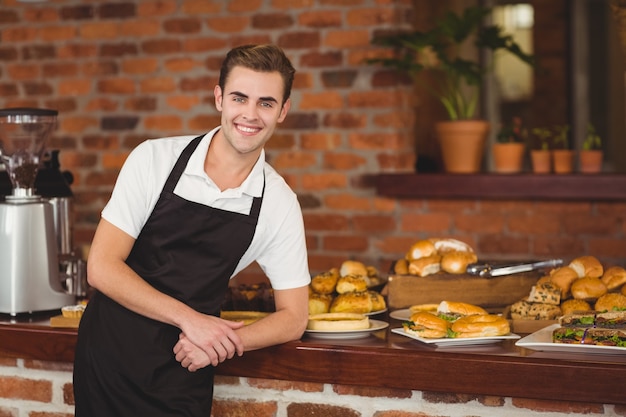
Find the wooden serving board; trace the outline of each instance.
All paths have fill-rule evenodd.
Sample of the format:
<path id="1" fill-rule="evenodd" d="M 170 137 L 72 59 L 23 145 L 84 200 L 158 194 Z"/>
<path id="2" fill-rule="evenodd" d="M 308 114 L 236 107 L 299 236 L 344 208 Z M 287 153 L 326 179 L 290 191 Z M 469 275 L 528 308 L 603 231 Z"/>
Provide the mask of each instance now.
<path id="1" fill-rule="evenodd" d="M 52 327 L 75 328 L 79 328 L 80 318 L 70 318 L 60 315 L 56 316 L 50 317 L 50 326 Z"/>
<path id="2" fill-rule="evenodd" d="M 487 278 L 468 274 L 455 274 L 439 273 L 423 277 L 408 275 L 390 275 L 387 288 L 388 304 L 390 309 L 404 309 L 416 304 L 437 304 L 442 301 L 459 301 L 481 306 L 488 309 L 502 309 L 528 296 L 531 288 L 542 275 L 538 272 L 534 271 L 498 277 Z"/>
<path id="3" fill-rule="evenodd" d="M 511 325 L 511 330 L 513 333 L 530 334 L 549 326 L 560 322 L 557 320 L 533 320 L 513 319 L 509 321 Z"/>

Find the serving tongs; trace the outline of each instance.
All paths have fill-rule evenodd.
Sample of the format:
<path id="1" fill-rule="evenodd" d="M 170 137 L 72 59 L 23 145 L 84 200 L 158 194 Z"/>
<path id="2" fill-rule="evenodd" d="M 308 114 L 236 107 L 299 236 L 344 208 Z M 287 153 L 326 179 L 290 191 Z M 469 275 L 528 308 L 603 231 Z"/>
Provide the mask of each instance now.
<path id="1" fill-rule="evenodd" d="M 536 262 L 509 264 L 501 264 L 479 263 L 471 264 L 467 266 L 467 274 L 476 275 L 483 277 L 494 277 L 532 271 L 547 268 L 554 268 L 563 265 L 563 259 L 550 259 Z"/>

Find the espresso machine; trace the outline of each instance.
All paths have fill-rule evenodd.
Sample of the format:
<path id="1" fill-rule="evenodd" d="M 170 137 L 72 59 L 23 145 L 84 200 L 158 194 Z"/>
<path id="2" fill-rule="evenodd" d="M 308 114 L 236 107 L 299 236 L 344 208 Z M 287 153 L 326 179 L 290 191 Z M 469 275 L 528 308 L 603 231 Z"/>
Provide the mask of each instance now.
<path id="1" fill-rule="evenodd" d="M 76 297 L 65 283 L 66 268 L 75 268 L 76 260 L 65 260 L 60 251 L 63 244 L 58 237 L 61 230 L 62 205 L 55 205 L 54 199 L 46 198 L 36 193 L 35 184 L 41 166 L 47 140 L 55 128 L 58 114 L 55 110 L 31 108 L 0 109 L 0 159 L 9 177 L 12 190 L 0 203 L 0 313 L 13 316 L 56 310 L 76 302 Z"/>

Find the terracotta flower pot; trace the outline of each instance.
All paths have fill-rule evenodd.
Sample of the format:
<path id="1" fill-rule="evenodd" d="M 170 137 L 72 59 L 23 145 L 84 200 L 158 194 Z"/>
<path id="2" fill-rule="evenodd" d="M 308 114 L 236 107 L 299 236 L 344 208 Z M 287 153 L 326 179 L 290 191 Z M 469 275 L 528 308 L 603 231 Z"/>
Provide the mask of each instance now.
<path id="1" fill-rule="evenodd" d="M 552 169 L 552 160 L 551 151 L 547 150 L 531 150 L 531 163 L 533 172 L 539 174 L 546 174 L 551 173 Z"/>
<path id="2" fill-rule="evenodd" d="M 574 151 L 570 150 L 557 149 L 552 151 L 553 164 L 554 172 L 558 174 L 564 174 L 573 172 L 574 156 Z"/>
<path id="3" fill-rule="evenodd" d="M 602 168 L 603 158 L 603 151 L 599 150 L 581 150 L 579 153 L 579 169 L 581 173 L 597 173 L 601 172 Z"/>
<path id="4" fill-rule="evenodd" d="M 489 123 L 482 120 L 461 120 L 457 121 L 440 122 L 436 124 L 435 128 L 441 147 L 443 161 L 446 172 L 453 173 L 475 173 L 480 172 L 486 137 L 489 130 Z"/>
<path id="5" fill-rule="evenodd" d="M 495 171 L 499 173 L 517 173 L 522 171 L 525 147 L 523 143 L 497 143 L 493 144 L 492 150 L 494 159 Z"/>

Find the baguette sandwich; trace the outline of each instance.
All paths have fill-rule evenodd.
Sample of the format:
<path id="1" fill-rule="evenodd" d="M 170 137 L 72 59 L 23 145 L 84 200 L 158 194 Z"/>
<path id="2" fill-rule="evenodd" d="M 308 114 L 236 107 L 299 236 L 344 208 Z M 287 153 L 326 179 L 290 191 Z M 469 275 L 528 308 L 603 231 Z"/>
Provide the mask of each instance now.
<path id="1" fill-rule="evenodd" d="M 404 332 L 416 336 L 426 338 L 445 338 L 448 334 L 450 323 L 434 314 L 424 311 L 420 311 L 411 315 L 409 321 L 404 322 L 403 325 Z"/>
<path id="2" fill-rule="evenodd" d="M 592 327 L 581 328 L 571 327 L 563 327 L 553 330 L 553 343 L 579 344 L 622 347 L 626 348 L 626 330 L 620 329 L 612 329 Z"/>
<path id="3" fill-rule="evenodd" d="M 560 327 L 571 328 L 585 328 L 594 327 L 598 328 L 626 330 L 626 311 L 613 311 L 605 312 L 590 311 L 586 312 L 579 312 L 565 315 L 559 318 Z"/>
<path id="4" fill-rule="evenodd" d="M 615 311 L 605 312 L 590 311 L 586 312 L 574 313 L 562 316 L 559 320 L 561 327 L 553 330 L 552 339 L 554 343 L 579 344 L 621 347 L 626 347 L 626 311 Z"/>
<path id="5" fill-rule="evenodd" d="M 437 308 L 437 315 L 441 318 L 453 322 L 461 317 L 473 315 L 487 315 L 488 313 L 486 310 L 479 306 L 462 302 L 444 300 L 440 302 Z"/>

